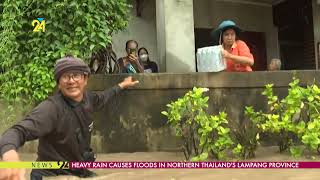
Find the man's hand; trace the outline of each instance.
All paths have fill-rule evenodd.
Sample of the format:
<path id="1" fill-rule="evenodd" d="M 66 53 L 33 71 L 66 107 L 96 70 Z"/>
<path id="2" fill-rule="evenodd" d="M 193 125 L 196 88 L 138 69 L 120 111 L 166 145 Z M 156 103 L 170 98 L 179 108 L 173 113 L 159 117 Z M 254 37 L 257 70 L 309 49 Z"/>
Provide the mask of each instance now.
<path id="1" fill-rule="evenodd" d="M 132 54 L 131 53 L 128 57 L 129 61 L 132 63 L 138 64 L 139 63 L 138 58 L 136 55 Z"/>
<path id="2" fill-rule="evenodd" d="M 25 170 L 23 169 L 0 169 L 0 180 L 25 180 L 24 174 L 25 176 Z M 2 160 L 5 161 L 17 162 L 21 160 L 20 159 L 18 153 L 17 154 L 16 150 L 10 150 L 6 152 L 5 152 L 2 157 Z"/>
<path id="3" fill-rule="evenodd" d="M 126 88 L 131 87 L 139 83 L 139 81 L 133 81 L 131 76 L 130 76 L 126 78 L 122 81 L 122 82 L 117 85 L 119 85 L 121 89 L 125 89 Z"/>
<path id="4" fill-rule="evenodd" d="M 0 169 L 0 180 L 25 180 L 25 170 L 23 169 Z"/>

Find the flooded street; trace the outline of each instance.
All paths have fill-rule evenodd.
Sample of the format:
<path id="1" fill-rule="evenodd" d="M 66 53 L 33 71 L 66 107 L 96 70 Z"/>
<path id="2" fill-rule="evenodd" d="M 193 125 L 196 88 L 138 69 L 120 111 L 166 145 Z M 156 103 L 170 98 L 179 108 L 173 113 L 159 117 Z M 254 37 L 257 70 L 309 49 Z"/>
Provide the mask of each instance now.
<path id="1" fill-rule="evenodd" d="M 100 180 L 106 179 L 115 180 L 192 180 L 209 180 L 213 179 L 218 180 L 292 180 L 320 180 L 320 169 L 98 169 L 94 170 L 99 176 L 95 178 L 87 178 L 93 180 L 93 179 Z M 97 161 L 184 161 L 183 153 L 167 152 L 138 152 L 136 153 L 124 153 L 102 154 L 98 154 L 98 158 Z M 257 158 L 248 161 L 319 161 L 318 155 L 315 160 L 304 158 L 294 159 L 287 154 L 279 154 L 276 147 L 269 147 L 267 148 L 260 148 L 257 153 Z M 35 154 L 22 154 L 22 159 L 25 160 L 31 161 L 36 158 Z M 74 180 L 80 179 L 76 177 L 60 176 L 62 177 L 50 178 L 46 179 L 55 179 L 63 180 L 67 179 Z M 25 176 L 29 178 L 30 169 Z"/>

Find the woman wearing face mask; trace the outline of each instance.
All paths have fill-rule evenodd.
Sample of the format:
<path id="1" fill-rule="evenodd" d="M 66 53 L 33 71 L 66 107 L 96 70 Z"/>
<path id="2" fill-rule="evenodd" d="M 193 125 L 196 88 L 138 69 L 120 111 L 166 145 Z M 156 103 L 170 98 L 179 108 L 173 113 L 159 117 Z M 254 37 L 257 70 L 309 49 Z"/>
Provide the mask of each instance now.
<path id="1" fill-rule="evenodd" d="M 227 21 L 223 21 L 215 31 L 213 31 L 213 35 L 215 38 L 219 37 L 219 44 L 222 44 L 223 47 L 222 52 L 222 56 L 225 58 L 227 67 L 225 71 L 233 72 L 231 71 L 242 72 L 248 72 L 253 71 L 251 67 L 254 63 L 254 59 L 252 54 L 251 53 L 249 48 L 244 41 L 239 40 L 238 38 L 241 31 L 239 27 L 232 21 L 230 20 L 225 20 Z"/>
<path id="2" fill-rule="evenodd" d="M 143 47 L 138 50 L 139 59 L 141 60 L 141 61 L 144 67 L 144 72 L 147 73 L 156 73 L 158 72 L 158 68 L 157 64 L 149 59 L 149 54 L 146 48 Z"/>

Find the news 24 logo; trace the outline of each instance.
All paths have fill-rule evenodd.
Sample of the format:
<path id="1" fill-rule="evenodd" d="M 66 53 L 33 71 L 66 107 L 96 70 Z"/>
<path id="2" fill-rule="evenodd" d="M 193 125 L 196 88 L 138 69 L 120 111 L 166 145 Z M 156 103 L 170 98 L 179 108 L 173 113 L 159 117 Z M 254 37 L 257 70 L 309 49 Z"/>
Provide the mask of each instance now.
<path id="1" fill-rule="evenodd" d="M 32 21 L 32 26 L 34 27 L 33 32 L 38 32 L 42 30 L 42 32 L 45 32 L 45 22 L 44 18 L 38 18 Z"/>

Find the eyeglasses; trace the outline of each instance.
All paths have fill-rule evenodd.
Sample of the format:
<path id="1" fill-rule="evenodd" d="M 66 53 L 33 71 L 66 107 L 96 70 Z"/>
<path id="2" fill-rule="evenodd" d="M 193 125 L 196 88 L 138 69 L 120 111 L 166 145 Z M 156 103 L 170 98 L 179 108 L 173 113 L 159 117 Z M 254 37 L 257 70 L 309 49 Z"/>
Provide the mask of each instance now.
<path id="1" fill-rule="evenodd" d="M 81 80 L 84 74 L 82 73 L 74 73 L 70 74 L 63 74 L 60 79 L 61 81 L 65 83 L 71 80 L 71 78 L 75 81 L 77 82 Z"/>
<path id="2" fill-rule="evenodd" d="M 127 48 L 127 52 L 130 54 L 134 53 L 138 50 L 135 48 Z"/>

